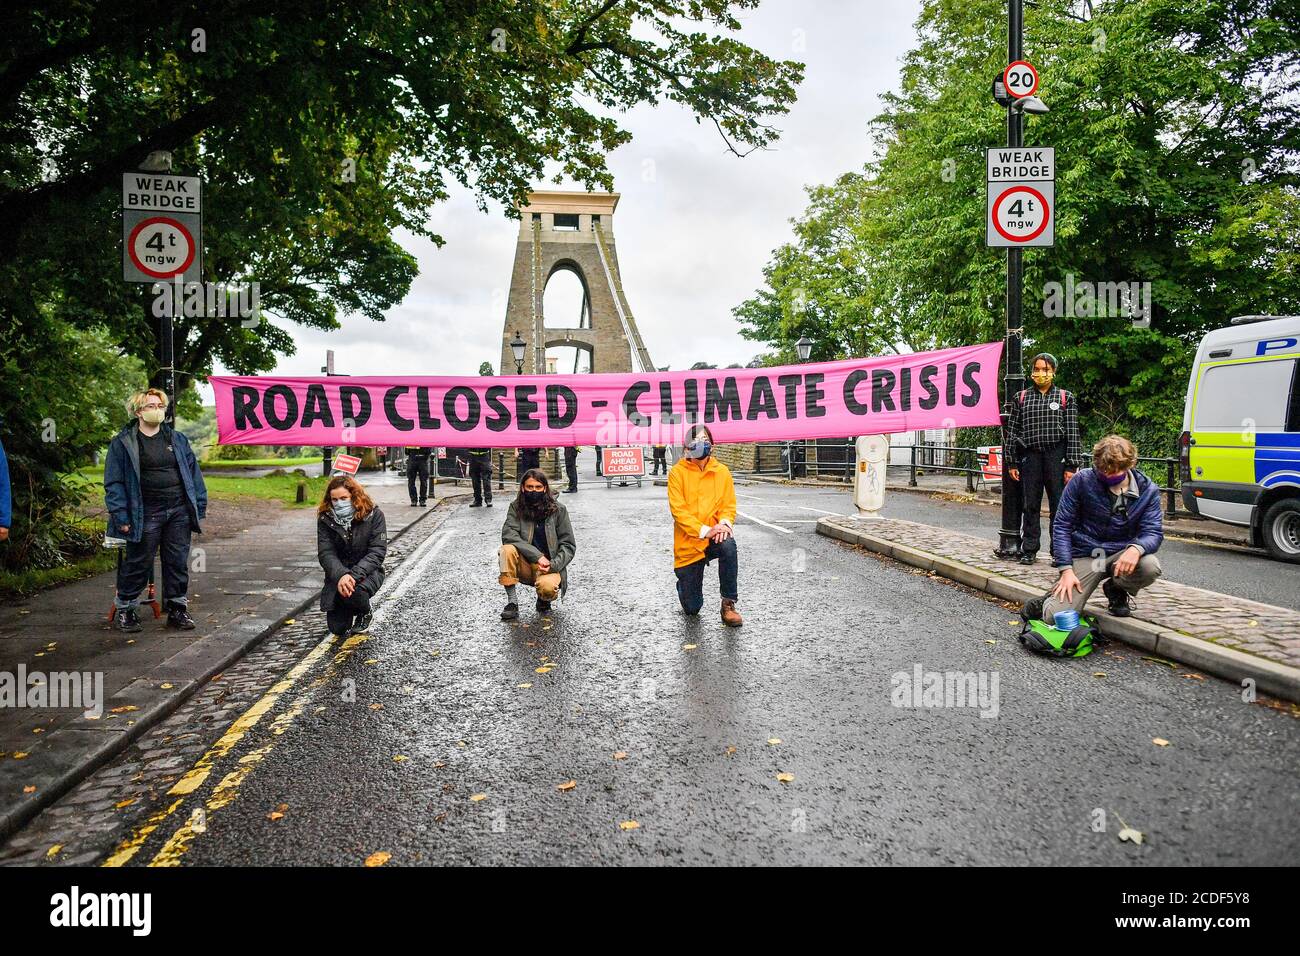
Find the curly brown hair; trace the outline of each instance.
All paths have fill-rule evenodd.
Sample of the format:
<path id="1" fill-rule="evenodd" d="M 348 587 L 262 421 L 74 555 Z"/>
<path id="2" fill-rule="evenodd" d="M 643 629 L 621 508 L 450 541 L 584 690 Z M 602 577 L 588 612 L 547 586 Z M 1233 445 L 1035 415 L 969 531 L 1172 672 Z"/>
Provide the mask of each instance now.
<path id="1" fill-rule="evenodd" d="M 1138 453 L 1135 447 L 1127 438 L 1114 434 L 1103 437 L 1092 448 L 1094 467 L 1108 475 L 1131 469 L 1137 464 Z"/>
<path id="2" fill-rule="evenodd" d="M 322 500 L 317 509 L 318 515 L 324 515 L 331 511 L 331 503 L 330 496 L 332 491 L 340 487 L 345 487 L 349 491 L 354 509 L 354 520 L 363 520 L 376 506 L 361 484 L 352 477 L 347 475 L 337 475 L 327 483 Z"/>

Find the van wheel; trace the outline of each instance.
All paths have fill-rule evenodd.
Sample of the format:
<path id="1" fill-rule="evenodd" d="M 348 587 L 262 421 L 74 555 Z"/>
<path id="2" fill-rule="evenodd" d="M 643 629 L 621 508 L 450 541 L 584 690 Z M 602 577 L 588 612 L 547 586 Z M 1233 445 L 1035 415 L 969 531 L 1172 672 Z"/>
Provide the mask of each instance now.
<path id="1" fill-rule="evenodd" d="M 1262 522 L 1262 534 L 1266 548 L 1272 557 L 1276 559 L 1300 564 L 1300 498 L 1285 498 L 1275 502 L 1266 510 Z"/>

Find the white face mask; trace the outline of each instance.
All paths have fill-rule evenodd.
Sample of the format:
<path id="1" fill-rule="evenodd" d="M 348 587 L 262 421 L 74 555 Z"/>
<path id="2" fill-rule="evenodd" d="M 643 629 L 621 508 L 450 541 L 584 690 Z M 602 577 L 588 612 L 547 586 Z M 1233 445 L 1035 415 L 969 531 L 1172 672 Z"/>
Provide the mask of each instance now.
<path id="1" fill-rule="evenodd" d="M 150 408 L 142 410 L 140 416 L 141 420 L 150 425 L 158 425 L 163 422 L 165 415 L 165 409 L 160 409 Z"/>

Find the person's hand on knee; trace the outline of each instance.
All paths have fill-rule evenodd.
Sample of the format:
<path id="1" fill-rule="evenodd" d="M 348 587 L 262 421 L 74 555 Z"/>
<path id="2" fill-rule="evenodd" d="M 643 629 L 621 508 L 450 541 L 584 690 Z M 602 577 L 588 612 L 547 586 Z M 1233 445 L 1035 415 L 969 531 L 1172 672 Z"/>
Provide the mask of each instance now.
<path id="1" fill-rule="evenodd" d="M 1074 592 L 1082 589 L 1081 583 L 1072 568 L 1067 567 L 1062 572 L 1052 592 L 1052 596 L 1061 602 L 1068 604 L 1072 603 Z"/>

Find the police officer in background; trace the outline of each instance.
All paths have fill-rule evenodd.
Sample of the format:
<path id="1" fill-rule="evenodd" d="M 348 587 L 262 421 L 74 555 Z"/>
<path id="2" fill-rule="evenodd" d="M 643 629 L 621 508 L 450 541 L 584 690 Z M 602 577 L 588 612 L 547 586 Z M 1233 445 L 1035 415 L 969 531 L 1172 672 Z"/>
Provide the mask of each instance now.
<path id="1" fill-rule="evenodd" d="M 468 472 L 473 491 L 474 500 L 469 507 L 492 507 L 492 492 L 491 481 L 493 473 L 490 448 L 471 448 L 467 450 L 468 460 Z"/>
<path id="2" fill-rule="evenodd" d="M 1031 377 L 1035 387 L 1020 391 L 1013 401 L 1008 430 L 1007 468 L 1011 478 L 1021 482 L 1023 513 L 1019 564 L 1034 565 L 1040 544 L 1040 514 L 1043 492 L 1047 492 L 1049 504 L 1049 536 L 1065 483 L 1072 478 L 1082 456 L 1078 422 L 1078 410 L 1075 395 L 1053 384 L 1058 365 L 1056 356 L 1043 352 L 1033 357 Z"/>
<path id="3" fill-rule="evenodd" d="M 521 477 L 527 470 L 534 469 L 540 469 L 540 464 L 541 448 L 520 448 L 516 450 L 516 456 L 518 467 L 518 473 Z"/>
<path id="4" fill-rule="evenodd" d="M 429 472 L 431 449 L 410 446 L 406 446 L 404 450 L 406 459 L 406 472 L 411 506 L 427 507 L 426 499 L 429 482 Z"/>
<path id="5" fill-rule="evenodd" d="M 656 444 L 652 446 L 653 457 L 652 462 L 652 475 L 656 475 L 660 474 L 660 468 L 665 476 L 668 474 L 668 467 L 666 457 L 666 445 L 660 444 Z"/>
<path id="6" fill-rule="evenodd" d="M 568 480 L 568 486 L 563 493 L 578 493 L 577 459 L 579 450 L 578 446 L 565 447 L 564 453 L 565 467 Z"/>

